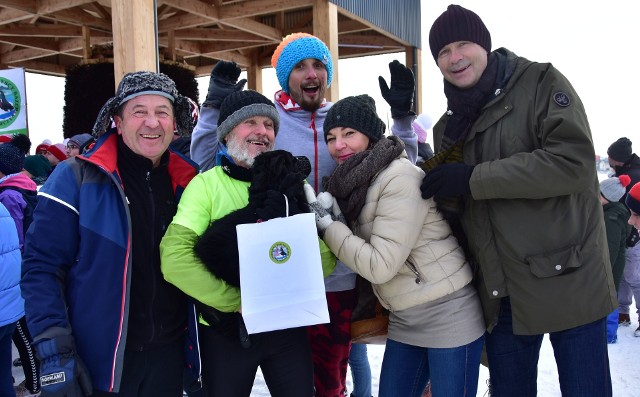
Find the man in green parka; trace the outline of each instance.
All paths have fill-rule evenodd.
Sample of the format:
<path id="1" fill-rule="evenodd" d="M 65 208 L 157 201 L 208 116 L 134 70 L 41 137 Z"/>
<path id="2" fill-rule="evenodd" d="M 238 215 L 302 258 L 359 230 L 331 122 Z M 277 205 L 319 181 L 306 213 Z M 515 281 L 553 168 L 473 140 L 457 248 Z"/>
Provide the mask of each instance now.
<path id="1" fill-rule="evenodd" d="M 460 6 L 452 5 L 435 21 L 430 31 L 429 41 L 432 54 L 444 77 L 444 89 L 449 108 L 434 127 L 435 156 L 423 181 L 423 198 L 434 197 L 450 221 L 461 225 L 468 243 L 468 251 L 477 265 L 476 278 L 488 328 L 486 347 L 493 397 L 536 396 L 537 360 L 543 337 L 547 333 L 554 349 L 562 396 L 612 396 L 612 391 L 606 341 L 606 317 L 617 305 L 607 246 L 591 132 L 581 100 L 567 79 L 550 64 L 532 62 L 504 48 L 491 51 L 490 33 L 478 15 Z"/>

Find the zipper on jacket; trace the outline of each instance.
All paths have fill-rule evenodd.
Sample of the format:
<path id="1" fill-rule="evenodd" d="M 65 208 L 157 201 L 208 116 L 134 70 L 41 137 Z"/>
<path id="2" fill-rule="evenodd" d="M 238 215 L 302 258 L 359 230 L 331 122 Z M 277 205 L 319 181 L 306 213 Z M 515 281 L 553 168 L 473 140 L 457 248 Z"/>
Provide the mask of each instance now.
<path id="1" fill-rule="evenodd" d="M 408 268 L 414 273 L 416 277 L 415 282 L 416 284 L 420 284 L 424 281 L 422 278 L 422 277 L 418 271 L 417 268 L 410 259 L 407 258 L 406 263 Z"/>
<path id="2" fill-rule="evenodd" d="M 149 194 L 149 198 L 151 213 L 151 244 L 149 258 L 156 258 L 153 254 L 154 249 L 156 218 L 156 213 L 155 202 L 151 182 L 151 171 L 147 171 L 146 176 L 146 181 Z M 151 300 L 149 310 L 149 314 L 152 321 L 150 321 L 151 327 L 150 341 L 154 340 L 155 332 L 155 325 L 153 309 L 153 302 L 155 302 L 156 296 L 156 284 L 152 280 L 152 288 Z M 149 269 L 152 275 L 152 279 L 155 280 L 155 263 L 152 263 Z M 153 262 L 153 260 L 149 261 Z"/>

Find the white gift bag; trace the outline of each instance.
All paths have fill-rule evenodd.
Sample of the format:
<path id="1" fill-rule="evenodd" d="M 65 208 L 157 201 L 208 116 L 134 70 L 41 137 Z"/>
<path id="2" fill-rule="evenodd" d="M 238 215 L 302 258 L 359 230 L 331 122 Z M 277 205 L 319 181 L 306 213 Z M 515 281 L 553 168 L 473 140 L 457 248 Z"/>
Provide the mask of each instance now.
<path id="1" fill-rule="evenodd" d="M 272 219 L 261 223 L 237 225 L 240 274 L 242 314 L 248 333 L 251 334 L 330 322 L 329 317 L 324 285 L 319 245 L 314 214 L 307 213 L 288 217 Z"/>

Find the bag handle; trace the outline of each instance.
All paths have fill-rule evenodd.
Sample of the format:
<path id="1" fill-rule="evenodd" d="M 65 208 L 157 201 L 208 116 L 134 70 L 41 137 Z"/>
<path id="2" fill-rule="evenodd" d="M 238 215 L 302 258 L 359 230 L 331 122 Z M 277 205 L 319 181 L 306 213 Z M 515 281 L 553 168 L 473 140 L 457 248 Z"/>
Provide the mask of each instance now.
<path id="1" fill-rule="evenodd" d="M 289 215 L 289 208 L 288 199 L 286 195 L 284 193 L 283 195 L 285 199 L 285 217 L 288 217 Z"/>

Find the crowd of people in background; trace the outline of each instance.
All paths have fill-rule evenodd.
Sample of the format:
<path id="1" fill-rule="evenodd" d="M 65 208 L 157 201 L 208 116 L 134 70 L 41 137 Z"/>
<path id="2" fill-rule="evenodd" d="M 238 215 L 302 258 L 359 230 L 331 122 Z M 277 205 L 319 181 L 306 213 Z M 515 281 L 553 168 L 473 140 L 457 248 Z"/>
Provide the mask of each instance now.
<path id="1" fill-rule="evenodd" d="M 389 64 L 389 81 L 380 75 L 379 88 L 393 119 L 388 133 L 368 92 L 331 103 L 324 98 L 333 78 L 333 61 L 326 43 L 307 33 L 289 34 L 277 47 L 271 59 L 281 88 L 271 99 L 245 87 L 238 64 L 220 60 L 211 72 L 207 94 L 202 106 L 180 94 L 174 82 L 164 74 L 144 71 L 126 74 L 98 114 L 92 131 L 74 135 L 58 143 L 44 141 L 30 154 L 32 143 L 26 135 L 0 136 L 0 395 L 60 396 L 249 396 L 259 367 L 272 396 L 369 397 L 373 395 L 366 345 L 351 344 L 350 322 L 356 302 L 356 277 L 369 281 L 380 304 L 390 312 L 378 396 L 443 397 L 476 396 L 480 365 L 488 366 L 490 397 L 535 396 L 539 350 L 546 334 L 553 347 L 563 397 L 613 395 L 607 348 L 629 324 L 632 301 L 640 315 L 640 159 L 625 136 L 610 144 L 607 153 L 611 176 L 599 182 L 595 152 L 585 109 L 568 79 L 551 64 L 530 61 L 505 48 L 493 48 L 489 30 L 476 12 L 451 4 L 430 27 L 428 47 L 442 75 L 447 107 L 437 121 L 414 112 L 415 81 L 411 69 L 396 60 Z M 330 322 L 249 335 L 242 316 L 236 226 L 290 215 L 314 213 Z M 11 343 L 16 346 L 26 379 L 17 386 L 11 382 Z M 352 366 L 354 390 L 347 390 L 347 367 Z M 264 184 L 270 174 L 280 175 L 271 187 Z"/>

